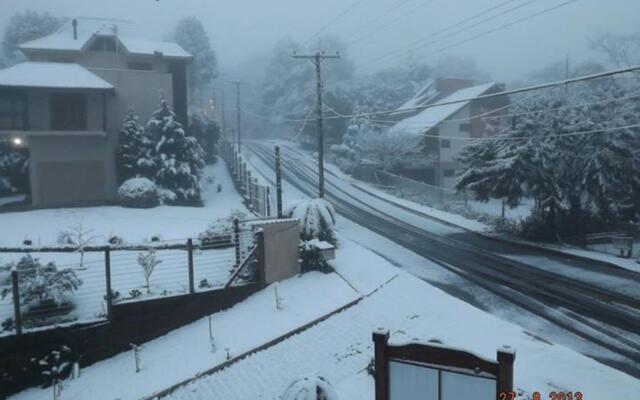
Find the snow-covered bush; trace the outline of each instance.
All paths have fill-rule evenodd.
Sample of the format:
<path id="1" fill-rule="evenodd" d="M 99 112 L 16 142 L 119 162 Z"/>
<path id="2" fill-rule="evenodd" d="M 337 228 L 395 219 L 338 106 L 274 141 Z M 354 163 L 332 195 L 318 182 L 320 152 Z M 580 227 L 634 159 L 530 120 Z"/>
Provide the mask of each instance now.
<path id="1" fill-rule="evenodd" d="M 338 396 L 336 391 L 327 379 L 321 376 L 306 376 L 297 379 L 288 385 L 281 398 L 281 400 L 338 400 Z"/>
<path id="2" fill-rule="evenodd" d="M 326 199 L 312 199 L 310 200 L 305 200 L 292 204 L 286 211 L 287 217 L 299 219 L 301 228 L 301 239 L 304 241 L 315 239 L 328 242 L 334 245 L 337 244 L 335 233 L 335 209 Z"/>
<path id="3" fill-rule="evenodd" d="M 358 157 L 356 152 L 357 151 L 343 143 L 339 145 L 331 145 L 329 155 L 330 162 L 336 165 L 342 171 L 348 174 L 352 173 L 354 169 L 358 164 Z"/>
<path id="4" fill-rule="evenodd" d="M 43 266 L 37 258 L 28 255 L 21 258 L 16 265 L 10 263 L 9 267 L 14 268 L 18 271 L 18 283 L 20 295 L 20 304 L 27 306 L 27 310 L 37 307 L 44 306 L 59 307 L 71 302 L 69 295 L 79 288 L 82 284 L 82 280 L 78 278 L 75 272 L 69 268 L 60 270 L 56 266 L 52 261 Z M 11 288 L 4 288 L 1 293 L 3 298 L 13 291 Z"/>
<path id="5" fill-rule="evenodd" d="M 118 195 L 120 202 L 123 206 L 137 208 L 149 208 L 157 206 L 159 203 L 158 191 L 154 182 L 146 178 L 140 177 L 127 179 L 120 187 L 118 190 Z"/>
<path id="6" fill-rule="evenodd" d="M 198 238 L 204 246 L 216 244 L 222 241 L 232 240 L 233 236 L 233 222 L 236 218 L 240 220 L 246 219 L 247 214 L 239 210 L 233 210 L 227 218 L 219 218 L 209 225 L 205 231 L 199 234 Z"/>

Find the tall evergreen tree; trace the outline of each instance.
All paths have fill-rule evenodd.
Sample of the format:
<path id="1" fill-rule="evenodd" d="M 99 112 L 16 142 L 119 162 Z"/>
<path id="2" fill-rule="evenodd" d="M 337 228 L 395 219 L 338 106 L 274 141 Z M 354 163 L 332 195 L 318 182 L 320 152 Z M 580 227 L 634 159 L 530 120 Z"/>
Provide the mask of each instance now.
<path id="1" fill-rule="evenodd" d="M 160 106 L 155 112 L 147 124 L 146 128 L 151 140 L 155 142 L 154 155 L 154 160 L 157 166 L 156 183 L 165 189 L 175 193 L 175 204 L 197 204 L 201 202 L 201 189 L 199 181 L 204 165 L 204 152 L 195 137 L 186 135 L 182 125 L 175 118 L 175 114 L 171 109 L 164 98 L 161 98 Z"/>
<path id="2" fill-rule="evenodd" d="M 189 67 L 189 86 L 191 101 L 193 105 L 200 105 L 206 93 L 209 93 L 214 79 L 218 77 L 218 65 L 216 55 L 212 47 L 208 36 L 200 20 L 194 16 L 184 18 L 179 21 L 173 34 L 173 40 L 181 46 L 188 52 L 193 55 L 193 61 Z"/>
<path id="3" fill-rule="evenodd" d="M 129 109 L 121 130 L 119 136 L 119 145 L 116 153 L 118 177 L 119 182 L 121 183 L 128 179 L 139 176 L 146 177 L 152 179 L 155 177 L 155 173 L 156 165 L 153 159 L 153 145 L 146 131 L 138 124 L 138 117 L 133 109 Z"/>

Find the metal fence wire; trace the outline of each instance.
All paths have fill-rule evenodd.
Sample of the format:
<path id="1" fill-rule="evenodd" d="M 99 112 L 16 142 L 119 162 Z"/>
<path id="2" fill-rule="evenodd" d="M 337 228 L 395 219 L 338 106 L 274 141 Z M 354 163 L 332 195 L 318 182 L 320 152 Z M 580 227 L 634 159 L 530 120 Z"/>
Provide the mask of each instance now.
<path id="1" fill-rule="evenodd" d="M 231 234 L 202 241 L 189 239 L 146 243 L 137 245 L 98 247 L 89 249 L 81 255 L 66 248 L 54 249 L 0 249 L 3 264 L 0 268 L 0 335 L 20 334 L 25 331 L 50 328 L 61 325 L 92 322 L 108 319 L 111 306 L 124 302 L 139 301 L 222 289 L 232 286 L 255 282 L 259 277 L 255 270 L 257 247 L 256 234 L 250 225 L 237 221 Z"/>

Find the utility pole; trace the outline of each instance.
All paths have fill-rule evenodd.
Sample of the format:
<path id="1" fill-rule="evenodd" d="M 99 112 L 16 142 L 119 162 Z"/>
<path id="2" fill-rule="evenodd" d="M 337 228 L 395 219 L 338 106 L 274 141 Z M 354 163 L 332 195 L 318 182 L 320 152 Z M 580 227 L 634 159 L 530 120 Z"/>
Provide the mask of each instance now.
<path id="1" fill-rule="evenodd" d="M 227 139 L 226 125 L 225 106 L 225 88 L 224 81 L 222 81 L 220 85 L 221 111 L 221 128 L 222 134 L 225 139 Z"/>
<path id="2" fill-rule="evenodd" d="M 293 58 L 302 59 L 309 59 L 315 64 L 316 74 L 316 88 L 317 94 L 316 109 L 317 117 L 318 139 L 318 152 L 319 174 L 319 198 L 324 198 L 324 144 L 323 121 L 323 111 L 322 97 L 323 83 L 321 73 L 321 61 L 325 59 L 337 59 L 341 57 L 337 51 L 335 55 L 327 55 L 323 52 L 317 51 L 311 55 L 298 55 L 295 51 L 293 54 Z"/>
<path id="3" fill-rule="evenodd" d="M 236 136 L 237 140 L 238 152 L 241 153 L 241 110 L 240 91 L 241 85 L 246 84 L 246 82 L 238 81 L 228 81 L 236 85 L 236 108 L 237 126 L 236 124 L 237 131 Z"/>

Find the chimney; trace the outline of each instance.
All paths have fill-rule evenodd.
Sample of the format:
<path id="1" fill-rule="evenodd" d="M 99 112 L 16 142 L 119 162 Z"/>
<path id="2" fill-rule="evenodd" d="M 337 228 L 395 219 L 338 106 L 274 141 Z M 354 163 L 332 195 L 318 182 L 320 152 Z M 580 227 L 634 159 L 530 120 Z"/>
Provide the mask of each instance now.
<path id="1" fill-rule="evenodd" d="M 72 21 L 73 31 L 73 36 L 74 40 L 77 40 L 78 36 L 77 33 L 77 29 L 78 23 L 77 19 L 73 19 Z"/>
<path id="2" fill-rule="evenodd" d="M 442 97 L 448 96 L 459 90 L 467 88 L 473 86 L 473 80 L 470 79 L 458 78 L 441 77 L 436 79 L 436 89 Z"/>

